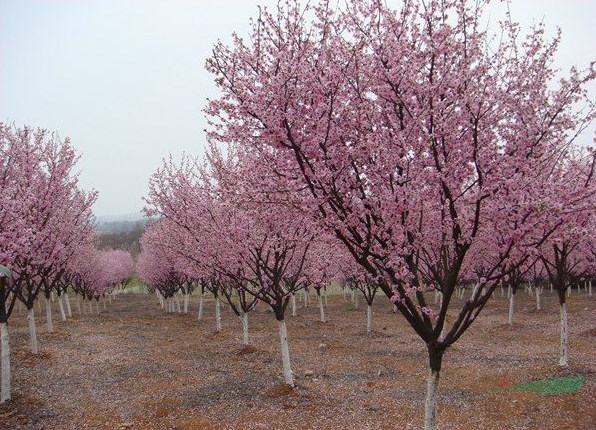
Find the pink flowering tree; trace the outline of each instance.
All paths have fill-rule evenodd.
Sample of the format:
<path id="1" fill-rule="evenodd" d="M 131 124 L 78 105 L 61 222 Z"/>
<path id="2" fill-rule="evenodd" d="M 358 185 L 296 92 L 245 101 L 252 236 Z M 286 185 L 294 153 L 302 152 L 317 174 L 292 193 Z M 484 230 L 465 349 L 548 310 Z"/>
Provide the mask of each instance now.
<path id="1" fill-rule="evenodd" d="M 553 60 L 559 40 L 545 41 L 543 26 L 535 27 L 520 44 L 519 27 L 505 20 L 496 44 L 480 23 L 486 3 L 455 1 L 410 1 L 397 11 L 378 1 L 353 0 L 344 10 L 334 11 L 327 1 L 303 7 L 297 2 L 282 3 L 275 14 L 262 10 L 248 38 L 235 37 L 229 46 L 218 42 L 207 64 L 222 95 L 210 103 L 207 112 L 212 119 L 210 138 L 254 157 L 255 186 L 270 190 L 270 183 L 259 180 L 269 172 L 284 184 L 276 189 L 293 192 L 301 197 L 303 206 L 343 243 L 350 255 L 375 279 L 383 279 L 379 286 L 427 346 L 430 371 L 425 409 L 425 429 L 436 429 L 438 383 L 444 352 L 473 324 L 497 286 L 562 224 L 561 219 L 548 214 L 556 181 L 550 181 L 553 168 L 561 161 L 560 153 L 595 114 L 585 92 L 585 84 L 595 78 L 593 66 L 584 71 L 572 69 L 565 78 L 553 83 Z M 452 300 L 461 270 L 489 239 L 496 247 L 471 298 L 457 306 Z M 425 292 L 437 290 L 443 295 L 439 307 L 428 304 Z"/>
<path id="2" fill-rule="evenodd" d="M 197 262 L 205 257 L 210 259 L 209 265 L 224 276 L 223 283 L 229 282 L 233 288 L 241 292 L 238 297 L 253 297 L 246 303 L 250 309 L 255 299 L 270 306 L 278 322 L 284 379 L 288 385 L 294 385 L 291 367 L 285 320 L 285 312 L 294 292 L 302 287 L 301 281 L 304 265 L 314 233 L 310 225 L 299 218 L 299 213 L 294 211 L 296 216 L 288 216 L 292 211 L 292 201 L 272 199 L 265 193 L 253 194 L 251 188 L 255 173 L 252 158 L 245 158 L 242 153 L 229 154 L 225 159 L 214 148 L 209 156 L 209 167 L 203 168 L 187 159 L 178 166 L 168 162 L 152 177 L 148 201 L 150 214 L 158 214 L 188 233 L 186 242 L 198 244 L 201 250 L 209 249 L 208 253 L 194 258 Z M 219 285 L 215 278 L 211 278 L 210 285 Z"/>
<path id="3" fill-rule="evenodd" d="M 185 292 L 190 289 L 189 285 L 193 283 L 190 275 L 180 268 L 179 259 L 180 257 L 173 251 L 173 247 L 166 246 L 167 235 L 171 233 L 171 229 L 166 228 L 167 222 L 159 221 L 146 226 L 141 242 L 142 251 L 137 264 L 137 270 L 140 278 L 144 283 L 157 291 L 160 302 L 166 312 L 173 312 L 176 304 L 176 295 L 180 292 Z"/>
<path id="4" fill-rule="evenodd" d="M 74 255 L 82 244 L 90 242 L 92 238 L 92 219 L 91 207 L 96 197 L 95 193 L 85 193 L 78 188 L 78 179 L 73 169 L 78 158 L 68 139 L 62 140 L 44 130 L 33 130 L 27 127 L 21 129 L 0 124 L 0 186 L 2 192 L 0 218 L 0 264 L 9 270 L 11 276 L 4 279 L 2 284 L 0 322 L 2 327 L 3 357 L 9 360 L 7 321 L 14 307 L 15 299 L 21 300 L 27 306 L 32 352 L 37 354 L 38 348 L 33 306 L 40 292 L 50 292 L 62 282 L 68 260 Z M 8 361 L 3 367 L 3 380 L 2 401 L 10 399 L 10 366 Z M 51 318 L 47 327 L 52 330 Z M 48 313 L 52 315 L 48 304 Z"/>
<path id="5" fill-rule="evenodd" d="M 568 366 L 568 329 L 566 296 L 573 283 L 579 283 L 589 260 L 589 253 L 586 245 L 593 239 L 594 215 L 594 209 L 596 205 L 596 181 L 595 175 L 596 152 L 580 159 L 572 160 L 558 170 L 559 176 L 558 180 L 562 184 L 558 191 L 553 209 L 563 220 L 562 226 L 539 247 L 540 260 L 551 284 L 557 293 L 560 311 L 560 344 L 559 365 Z M 569 211 L 570 203 L 576 210 Z"/>

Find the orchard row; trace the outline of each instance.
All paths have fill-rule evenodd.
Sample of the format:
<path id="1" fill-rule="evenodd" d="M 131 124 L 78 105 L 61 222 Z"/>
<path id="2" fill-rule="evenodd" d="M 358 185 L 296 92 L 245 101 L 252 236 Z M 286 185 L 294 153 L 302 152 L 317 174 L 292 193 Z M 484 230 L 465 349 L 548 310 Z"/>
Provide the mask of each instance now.
<path id="1" fill-rule="evenodd" d="M 293 386 L 285 315 L 295 293 L 306 288 L 322 289 L 333 280 L 357 284 L 369 301 L 377 290 L 391 302 L 424 343 L 428 352 L 429 372 L 425 410 L 425 430 L 437 427 L 437 396 L 442 360 L 449 347 L 458 341 L 479 316 L 497 287 L 510 286 L 513 293 L 524 280 L 553 287 L 559 298 L 561 318 L 561 365 L 567 365 L 567 330 L 566 291 L 574 281 L 595 276 L 595 151 L 577 141 L 596 113 L 586 89 L 596 76 L 593 63 L 584 70 L 574 68 L 555 81 L 554 59 L 559 39 L 547 40 L 542 24 L 521 36 L 519 26 L 506 17 L 496 35 L 484 30 L 485 1 L 408 1 L 397 10 L 380 1 L 353 0 L 338 8 L 334 2 L 281 2 L 275 11 L 261 9 L 247 38 L 234 35 L 231 43 L 217 42 L 207 63 L 220 94 L 207 104 L 209 150 L 205 162 L 186 157 L 180 162 L 166 161 L 151 178 L 146 212 L 159 219 L 146 230 L 138 269 L 144 281 L 166 298 L 194 283 L 225 297 L 243 319 L 258 301 L 269 306 L 278 322 L 284 380 Z M 465 300 L 455 300 L 465 284 L 473 291 Z M 437 302 L 430 303 L 427 292 L 437 293 Z"/>
<path id="2" fill-rule="evenodd" d="M 34 308 L 35 303 L 45 302 L 48 330 L 53 331 L 51 300 L 56 296 L 63 320 L 72 313 L 68 292 L 75 292 L 77 300 L 96 301 L 110 293 L 113 288 L 130 277 L 134 270 L 134 263 L 129 253 L 122 251 L 99 251 L 94 244 L 94 219 L 91 208 L 97 197 L 96 192 L 85 192 L 79 188 L 77 175 L 73 171 L 78 158 L 68 139 L 63 140 L 45 130 L 13 127 L 0 123 L 0 285 L 0 322 L 2 358 L 1 363 L 2 373 L 0 403 L 10 400 L 10 385 L 11 371 L 8 323 L 17 303 L 27 309 L 32 354 L 39 353 Z"/>

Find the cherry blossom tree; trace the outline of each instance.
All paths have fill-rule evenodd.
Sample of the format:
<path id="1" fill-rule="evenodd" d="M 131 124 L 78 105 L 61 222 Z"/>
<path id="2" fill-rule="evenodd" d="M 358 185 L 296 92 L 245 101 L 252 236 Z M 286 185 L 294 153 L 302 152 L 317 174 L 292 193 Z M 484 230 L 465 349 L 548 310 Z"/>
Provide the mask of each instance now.
<path id="1" fill-rule="evenodd" d="M 32 353 L 38 353 L 37 339 L 33 308 L 34 302 L 42 290 L 48 298 L 52 290 L 62 282 L 67 263 L 82 245 L 92 241 L 92 218 L 91 207 L 97 195 L 79 190 L 77 175 L 72 171 L 78 158 L 68 139 L 63 139 L 42 129 L 18 128 L 0 123 L 0 263 L 5 271 L 0 288 L 0 321 L 2 344 L 2 402 L 10 400 L 10 364 L 8 330 L 7 324 L 16 300 L 23 302 L 28 310 Z M 49 330 L 53 329 L 51 322 L 51 309 L 47 303 Z"/>
<path id="2" fill-rule="evenodd" d="M 551 284 L 557 293 L 560 311 L 560 350 L 559 365 L 568 366 L 568 329 L 566 296 L 571 287 L 573 281 L 578 282 L 584 272 L 585 263 L 589 257 L 583 244 L 592 239 L 594 220 L 594 209 L 596 205 L 596 181 L 594 177 L 596 158 L 596 152 L 582 159 L 574 160 L 559 169 L 559 181 L 562 185 L 557 196 L 555 210 L 559 211 L 564 223 L 539 249 L 541 261 Z M 568 212 L 569 205 L 584 210 Z"/>
<path id="3" fill-rule="evenodd" d="M 190 159 L 183 160 L 179 166 L 167 161 L 151 179 L 148 211 L 150 215 L 158 214 L 179 228 L 178 243 L 189 243 L 199 249 L 203 254 L 188 255 L 195 263 L 209 259 L 208 266 L 221 274 L 231 282 L 231 286 L 241 292 L 238 297 L 253 297 L 246 303 L 250 309 L 255 299 L 265 303 L 271 308 L 278 322 L 284 379 L 287 384 L 293 386 L 294 382 L 291 369 L 285 317 L 285 311 L 294 293 L 302 287 L 301 280 L 304 266 L 310 246 L 315 234 L 310 223 L 306 223 L 297 216 L 287 216 L 293 210 L 292 201 L 274 199 L 267 193 L 254 194 L 250 188 L 255 178 L 251 158 L 245 158 L 242 153 L 230 154 L 226 157 L 212 147 L 208 166 L 202 167 Z M 208 285 L 212 288 L 219 285 L 219 279 L 211 278 Z M 244 307 L 240 313 L 245 315 L 248 309 Z M 184 240 L 182 232 L 187 233 Z"/>
<path id="4" fill-rule="evenodd" d="M 559 40 L 545 41 L 543 25 L 535 26 L 521 42 L 520 28 L 509 20 L 502 22 L 502 34 L 495 38 L 481 27 L 485 2 L 445 1 L 410 1 L 395 11 L 382 2 L 353 0 L 341 11 L 334 10 L 326 0 L 312 6 L 301 6 L 298 1 L 280 4 L 275 14 L 262 9 L 248 38 L 235 36 L 230 46 L 218 42 L 207 64 L 222 94 L 206 108 L 211 120 L 210 140 L 253 156 L 253 172 L 259 172 L 252 188 L 271 189 L 270 181 L 261 181 L 260 177 L 273 177 L 302 199 L 301 207 L 337 236 L 355 260 L 374 278 L 384 280 L 378 285 L 427 346 L 430 371 L 425 409 L 425 429 L 436 429 L 438 383 L 444 353 L 476 319 L 497 286 L 564 222 L 548 213 L 559 182 L 550 180 L 566 149 L 595 114 L 584 88 L 596 76 L 593 66 L 584 71 L 574 69 L 556 83 L 553 62 Z M 496 246 L 473 295 L 457 309 L 452 301 L 461 269 L 490 240 Z M 442 298 L 438 307 L 428 304 L 424 292 L 438 290 Z"/>

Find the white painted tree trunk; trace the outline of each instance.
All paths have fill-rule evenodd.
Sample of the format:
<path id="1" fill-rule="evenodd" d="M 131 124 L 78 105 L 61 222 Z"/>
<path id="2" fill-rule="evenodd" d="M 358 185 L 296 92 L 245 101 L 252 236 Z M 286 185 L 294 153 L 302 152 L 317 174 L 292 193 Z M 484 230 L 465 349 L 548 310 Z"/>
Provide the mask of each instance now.
<path id="1" fill-rule="evenodd" d="M 54 328 L 53 324 L 52 315 L 51 301 L 46 298 L 45 299 L 46 316 L 47 328 L 49 332 L 54 332 Z"/>
<path id="2" fill-rule="evenodd" d="M 324 292 L 324 306 L 327 307 L 328 305 L 328 297 L 327 290 L 325 287 Z"/>
<path id="3" fill-rule="evenodd" d="M 36 332 L 36 328 L 34 312 L 33 308 L 29 309 L 28 310 L 28 323 L 30 336 L 30 340 L 31 350 L 33 354 L 37 354 L 38 352 L 38 345 Z"/>
<path id="4" fill-rule="evenodd" d="M 304 304 L 304 308 L 307 308 L 308 306 L 308 294 L 307 290 L 303 290 Z"/>
<path id="5" fill-rule="evenodd" d="M 590 280 L 588 286 L 588 293 L 589 297 L 592 297 L 592 280 Z"/>
<path id="6" fill-rule="evenodd" d="M 204 293 L 201 293 L 199 299 L 198 319 L 200 322 L 203 318 L 204 310 Z"/>
<path id="7" fill-rule="evenodd" d="M 320 314 L 320 321 L 323 323 L 327 322 L 326 321 L 325 317 L 325 313 L 324 309 L 323 300 L 321 295 L 319 295 L 318 298 Z"/>
<path id="8" fill-rule="evenodd" d="M 473 289 L 471 294 L 471 298 L 475 297 L 475 296 L 480 285 L 479 283 L 476 283 Z M 441 306 L 442 304 L 442 299 L 441 301 Z"/>
<path id="9" fill-rule="evenodd" d="M 248 314 L 244 312 L 240 315 L 240 316 L 243 332 L 243 345 L 248 346 L 249 344 L 249 340 L 248 319 Z"/>
<path id="10" fill-rule="evenodd" d="M 295 294 L 292 294 L 291 299 L 292 314 L 290 314 L 294 317 L 296 317 L 297 313 L 296 304 L 296 299 Z"/>
<path id="11" fill-rule="evenodd" d="M 508 323 L 511 327 L 513 323 L 513 318 L 515 299 L 515 293 L 512 292 L 510 296 L 509 311 L 508 319 Z"/>
<path id="12" fill-rule="evenodd" d="M 82 313 L 81 308 L 80 297 L 77 293 L 76 297 L 77 301 L 77 307 L 79 315 Z"/>
<path id="13" fill-rule="evenodd" d="M 38 311 L 40 318 L 43 312 L 41 302 L 41 301 L 38 297 L 37 301 L 38 307 Z"/>
<path id="14" fill-rule="evenodd" d="M 355 292 L 354 307 L 355 309 L 359 309 L 359 296 L 358 292 Z"/>
<path id="15" fill-rule="evenodd" d="M 216 297 L 215 304 L 215 313 L 216 327 L 215 332 L 220 332 L 222 327 L 221 324 L 221 312 L 220 303 L 218 299 Z"/>
<path id="16" fill-rule="evenodd" d="M 427 392 L 425 404 L 425 413 L 424 430 L 437 430 L 437 402 L 438 392 L 439 376 L 439 372 L 431 370 L 428 378 L 427 385 Z"/>
<path id="17" fill-rule="evenodd" d="M 367 333 L 371 333 L 372 331 L 372 307 L 371 305 L 367 305 Z"/>
<path id="18" fill-rule="evenodd" d="M 190 294 L 188 293 L 184 295 L 184 313 L 187 314 L 188 312 L 190 296 Z"/>
<path id="19" fill-rule="evenodd" d="M 567 297 L 570 297 L 572 288 L 570 287 L 572 286 L 568 286 L 567 289 Z"/>
<path id="20" fill-rule="evenodd" d="M 507 296 L 508 300 L 510 298 L 512 294 L 512 290 L 511 286 L 508 286 L 507 291 Z"/>
<path id="21" fill-rule="evenodd" d="M 1 377 L 0 400 L 0 404 L 10 400 L 11 392 L 11 379 L 10 356 L 10 349 L 8 328 L 7 323 L 0 323 L 0 342 L 1 358 L 0 365 L 2 370 Z"/>
<path id="22" fill-rule="evenodd" d="M 285 320 L 281 320 L 283 321 L 278 321 L 279 329 L 280 341 L 282 360 L 282 367 L 284 378 L 285 383 L 293 387 L 294 387 L 293 373 L 291 369 L 290 360 L 287 331 L 286 327 Z"/>
<path id="23" fill-rule="evenodd" d="M 541 292 L 539 288 L 536 288 L 535 294 L 536 302 L 536 310 L 539 311 L 541 310 Z"/>
<path id="24" fill-rule="evenodd" d="M 560 353 L 559 366 L 567 366 L 568 362 L 568 329 L 567 312 L 566 303 L 560 304 L 560 317 L 561 321 L 560 334 Z"/>
<path id="25" fill-rule="evenodd" d="M 439 338 L 440 341 L 443 341 L 445 338 L 447 334 L 447 328 L 448 324 L 447 319 L 447 315 L 445 315 L 445 317 L 443 325 Z"/>
<path id="26" fill-rule="evenodd" d="M 501 291 L 501 298 L 505 297 L 504 296 L 504 289 L 501 285 L 500 289 Z"/>
<path id="27" fill-rule="evenodd" d="M 181 313 L 182 311 L 180 303 L 180 299 L 178 294 L 176 294 L 175 297 L 175 301 L 176 309 L 178 313 Z"/>
<path id="28" fill-rule="evenodd" d="M 72 311 L 70 301 L 68 294 L 68 293 L 65 292 L 63 295 L 64 300 L 66 304 L 67 314 L 69 318 L 72 318 Z"/>
<path id="29" fill-rule="evenodd" d="M 66 321 L 66 315 L 64 307 L 63 302 L 62 296 L 59 296 L 58 300 L 59 308 L 62 320 L 62 321 Z"/>

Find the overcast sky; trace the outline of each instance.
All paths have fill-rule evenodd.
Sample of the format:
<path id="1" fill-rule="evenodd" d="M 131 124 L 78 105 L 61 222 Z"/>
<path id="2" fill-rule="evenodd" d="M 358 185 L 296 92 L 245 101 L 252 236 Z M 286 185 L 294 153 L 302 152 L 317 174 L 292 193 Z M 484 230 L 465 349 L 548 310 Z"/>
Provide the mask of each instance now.
<path id="1" fill-rule="evenodd" d="M 99 215 L 116 215 L 137 212 L 144 206 L 140 197 L 146 193 L 149 176 L 169 153 L 177 157 L 184 151 L 199 155 L 204 151 L 205 141 L 203 130 L 206 125 L 202 112 L 206 98 L 216 95 L 212 77 L 203 68 L 214 42 L 219 38 L 227 40 L 232 32 L 247 33 L 249 17 L 255 16 L 258 5 L 274 5 L 276 1 L 270 0 L 0 0 L 0 120 L 57 130 L 62 137 L 69 136 L 82 157 L 79 166 L 83 188 L 99 190 L 100 196 L 94 211 Z M 513 17 L 525 27 L 544 18 L 551 35 L 559 25 L 564 33 L 558 59 L 561 66 L 585 66 L 596 57 L 596 0 L 511 0 Z M 503 6 L 495 2 L 493 9 L 502 10 Z"/>

